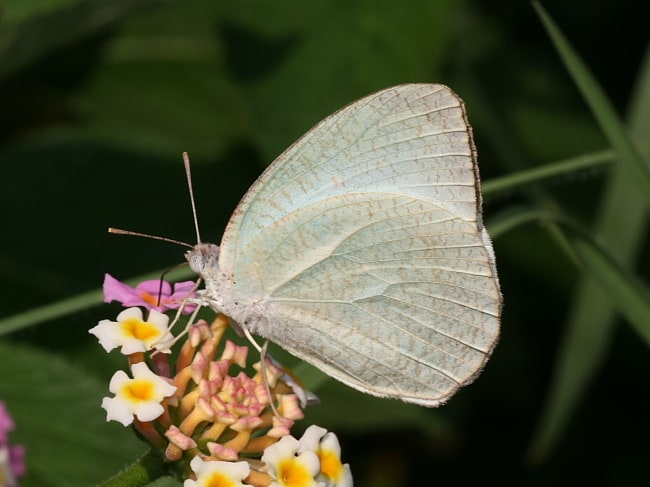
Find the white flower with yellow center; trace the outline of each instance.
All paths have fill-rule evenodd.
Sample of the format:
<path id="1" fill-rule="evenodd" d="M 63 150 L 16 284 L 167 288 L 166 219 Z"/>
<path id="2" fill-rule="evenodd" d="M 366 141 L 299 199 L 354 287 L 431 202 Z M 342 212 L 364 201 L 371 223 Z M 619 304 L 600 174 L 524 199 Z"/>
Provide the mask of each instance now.
<path id="1" fill-rule="evenodd" d="M 266 448 L 262 457 L 262 461 L 268 466 L 269 474 L 273 479 L 269 487 L 320 487 L 315 478 L 320 470 L 320 464 L 317 456 L 312 450 L 296 455 L 299 445 L 298 440 L 290 436 L 284 436 L 276 443 Z"/>
<path id="2" fill-rule="evenodd" d="M 184 481 L 183 487 L 248 487 L 241 482 L 250 474 L 250 468 L 247 462 L 205 461 L 197 456 L 191 460 L 190 467 L 196 476 L 196 480 L 189 479 Z"/>
<path id="3" fill-rule="evenodd" d="M 352 487 L 353 483 L 351 472 L 348 464 L 343 465 L 340 458 L 341 448 L 338 439 L 334 433 L 329 432 L 325 429 L 315 425 L 311 425 L 307 429 L 299 441 L 298 453 L 313 452 L 318 456 L 320 464 L 320 471 L 316 479 L 325 487 Z"/>
<path id="4" fill-rule="evenodd" d="M 133 375 L 132 379 L 123 371 L 117 371 L 113 376 L 110 382 L 109 389 L 116 396 L 112 398 L 107 397 L 103 399 L 102 406 L 107 412 L 107 421 L 114 420 L 119 422 L 126 426 L 132 423 L 135 415 L 140 422 L 152 421 L 160 416 L 165 411 L 161 403 L 165 397 L 172 396 L 177 388 L 170 384 L 164 379 L 153 373 L 144 362 L 140 362 L 131 367 Z"/>
<path id="5" fill-rule="evenodd" d="M 121 354 L 128 355 L 139 352 L 145 352 L 153 348 L 157 348 L 161 351 L 168 351 L 168 347 L 164 345 L 173 339 L 168 330 L 169 317 L 155 310 L 150 310 L 148 319 L 144 321 L 141 309 L 133 306 L 121 312 L 117 317 L 117 321 L 103 320 L 96 326 L 88 331 L 97 337 L 101 346 L 108 352 L 121 345 Z"/>

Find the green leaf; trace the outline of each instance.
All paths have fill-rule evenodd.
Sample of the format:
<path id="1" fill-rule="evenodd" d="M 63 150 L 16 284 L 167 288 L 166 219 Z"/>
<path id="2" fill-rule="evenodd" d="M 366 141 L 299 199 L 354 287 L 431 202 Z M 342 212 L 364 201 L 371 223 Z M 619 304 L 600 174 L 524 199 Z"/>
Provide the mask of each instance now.
<path id="1" fill-rule="evenodd" d="M 230 44 L 238 48 L 241 58 L 232 60 L 234 71 L 242 80 L 256 125 L 255 136 L 267 164 L 319 120 L 353 100 L 376 90 L 399 83 L 437 79 L 451 39 L 449 15 L 458 0 L 417 0 L 409 2 L 408 8 L 397 2 L 389 2 L 336 0 L 324 2 L 307 2 L 292 0 L 271 8 L 263 7 L 262 14 L 245 2 L 233 2 L 224 7 L 226 50 Z M 249 46 L 242 52 L 242 46 Z"/>
<path id="2" fill-rule="evenodd" d="M 151 450 L 136 462 L 130 465 L 109 479 L 101 483 L 98 487 L 142 487 L 153 484 L 156 480 L 165 478 L 168 473 L 162 460 L 160 453 Z"/>
<path id="3" fill-rule="evenodd" d="M 0 11 L 0 18 L 3 25 L 20 23 L 37 17 L 56 12 L 74 5 L 82 3 L 85 0 L 5 0 Z"/>
<path id="4" fill-rule="evenodd" d="M 167 0 L 104 0 L 88 1 L 80 2 L 60 2 L 48 10 L 41 5 L 23 9 L 10 15 L 10 19 L 30 18 L 25 23 L 11 24 L 0 31 L 0 80 L 16 73 L 59 49 L 98 34 L 124 19 L 135 11 Z M 37 12 L 44 15 L 32 15 Z"/>
<path id="5" fill-rule="evenodd" d="M 114 422 L 106 423 L 105 412 L 100 408 L 102 396 L 108 395 L 108 384 L 103 384 L 86 374 L 81 368 L 52 355 L 13 343 L 0 342 L 0 356 L 2 360 L 2 374 L 0 378 L 0 395 L 14 419 L 17 428 L 11 433 L 12 442 L 26 445 L 27 477 L 21 481 L 21 487 L 65 487 L 81 485 L 92 485 L 107 478 L 116 471 L 142 454 L 146 448 L 135 436 L 131 430 Z"/>
<path id="6" fill-rule="evenodd" d="M 193 58 L 177 60 L 141 59 L 137 62 L 130 57 L 138 47 L 132 47 L 131 54 L 121 53 L 121 57 L 106 65 L 103 70 L 94 77 L 76 102 L 82 108 L 87 122 L 76 135 L 95 141 L 121 146 L 132 150 L 162 156 L 189 151 L 191 158 L 197 162 L 223 154 L 233 140 L 244 137 L 247 112 L 241 93 L 224 75 L 219 63 Z M 178 39 L 171 39 L 168 51 L 183 43 Z M 166 50 L 164 41 L 159 49 Z M 187 54 L 180 51 L 179 56 Z"/>

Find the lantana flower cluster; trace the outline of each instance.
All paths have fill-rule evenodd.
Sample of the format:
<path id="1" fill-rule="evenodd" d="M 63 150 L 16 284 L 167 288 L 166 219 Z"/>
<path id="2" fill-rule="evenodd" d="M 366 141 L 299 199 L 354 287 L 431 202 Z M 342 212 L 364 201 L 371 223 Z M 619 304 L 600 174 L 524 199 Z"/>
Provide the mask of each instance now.
<path id="1" fill-rule="evenodd" d="M 0 401 L 0 486 L 5 487 L 18 487 L 19 484 L 18 479 L 26 474 L 26 469 L 24 461 L 25 453 L 25 447 L 21 445 L 14 445 L 10 443 L 8 434 L 15 426 L 13 420 L 5 406 L 4 402 Z"/>
<path id="2" fill-rule="evenodd" d="M 113 396 L 104 398 L 102 406 L 106 411 L 108 421 L 116 421 L 126 426 L 133 425 L 139 434 L 161 453 L 172 469 L 185 481 L 184 487 L 207 487 L 217 485 L 271 487 L 352 487 L 352 478 L 349 467 L 340 461 L 340 447 L 336 436 L 317 426 L 310 426 L 299 441 L 290 434 L 295 421 L 303 418 L 310 393 L 304 390 L 280 364 L 268 357 L 252 365 L 254 373 L 246 374 L 249 348 L 223 338 L 228 326 L 228 318 L 219 314 L 211 324 L 203 319 L 193 321 L 197 305 L 202 304 L 191 281 L 171 285 L 161 280 L 146 281 L 133 288 L 106 274 L 104 285 L 105 302 L 117 301 L 126 307 L 114 320 L 103 320 L 89 331 L 98 338 L 100 344 L 108 352 L 118 348 L 128 359 L 130 374 L 120 370 L 111 379 L 109 389 Z M 170 331 L 170 311 L 174 314 L 191 314 L 189 323 L 175 338 Z M 172 348 L 179 348 L 172 361 Z"/>

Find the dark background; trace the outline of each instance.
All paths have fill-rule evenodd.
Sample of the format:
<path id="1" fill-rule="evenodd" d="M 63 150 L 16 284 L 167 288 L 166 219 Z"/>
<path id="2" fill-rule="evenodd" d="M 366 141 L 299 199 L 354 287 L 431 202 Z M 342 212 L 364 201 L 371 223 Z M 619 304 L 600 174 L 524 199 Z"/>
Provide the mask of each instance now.
<path id="1" fill-rule="evenodd" d="M 19 1 L 0 2 L 0 235 L 1 316 L 8 317 L 99 288 L 105 271 L 123 280 L 182 262 L 182 250 L 169 244 L 106 234 L 106 227 L 113 226 L 195 242 L 180 153 L 188 150 L 192 159 L 195 190 L 203 239 L 217 242 L 238 199 L 268 163 L 312 125 L 336 109 L 372 91 L 405 82 L 443 82 L 464 97 L 476 139 L 483 181 L 609 147 L 528 1 L 483 2 L 467 0 L 215 2 L 207 0 Z M 308 418 L 338 433 L 358 486 L 390 486 L 492 483 L 506 485 L 643 484 L 649 479 L 647 438 L 650 434 L 648 383 L 650 376 L 647 347 L 624 321 L 616 320 L 579 403 L 543 458 L 532 450 L 555 372 L 581 273 L 541 225 L 529 224 L 498 236 L 494 242 L 505 304 L 501 341 L 481 377 L 440 409 L 429 410 L 368 398 L 330 382 L 318 391 L 323 403 Z M 0 395 L 19 422 L 15 438 L 28 446 L 31 477 L 23 485 L 82 485 L 105 477 L 75 472 L 80 459 L 74 456 L 74 416 L 66 426 L 65 407 L 83 400 L 102 423 L 99 403 L 113 364 L 95 356 L 103 352 L 85 331 L 117 308 L 88 308 L 15 330 L 0 338 Z M 542 3 L 582 57 L 624 118 L 637 107 L 633 97 L 644 68 L 649 29 L 643 1 L 560 1 Z M 520 205 L 549 201 L 593 231 L 610 172 L 599 168 L 486 195 L 484 213 L 489 228 L 492 217 Z M 90 384 L 54 401 L 35 378 L 50 363 L 75 376 L 68 382 Z M 131 434 L 123 436 L 114 423 L 102 433 L 107 449 L 129 451 L 115 464 L 126 463 L 140 447 Z M 71 465 L 48 477 L 39 450 L 48 437 Z M 646 281 L 649 274 L 646 219 L 641 227 L 634 273 Z M 30 396 L 38 385 L 41 400 Z"/>

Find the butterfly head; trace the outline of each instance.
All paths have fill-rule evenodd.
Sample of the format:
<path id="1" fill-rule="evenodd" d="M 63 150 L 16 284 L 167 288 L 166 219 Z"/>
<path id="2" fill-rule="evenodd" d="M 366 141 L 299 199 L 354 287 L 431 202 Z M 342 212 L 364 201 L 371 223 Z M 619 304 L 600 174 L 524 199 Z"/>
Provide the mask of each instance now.
<path id="1" fill-rule="evenodd" d="M 189 264 L 191 269 L 198 274 L 203 277 L 212 269 L 216 269 L 218 264 L 219 246 L 209 243 L 199 243 L 190 250 L 185 253 L 185 257 Z"/>

